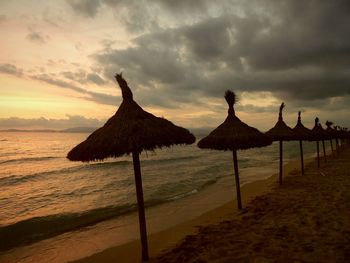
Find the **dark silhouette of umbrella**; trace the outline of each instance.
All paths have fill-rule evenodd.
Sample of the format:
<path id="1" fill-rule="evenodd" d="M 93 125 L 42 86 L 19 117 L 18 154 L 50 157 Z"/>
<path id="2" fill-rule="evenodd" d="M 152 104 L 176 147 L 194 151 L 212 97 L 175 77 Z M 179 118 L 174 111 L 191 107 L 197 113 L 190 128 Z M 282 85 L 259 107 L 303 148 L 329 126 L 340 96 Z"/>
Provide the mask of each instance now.
<path id="1" fill-rule="evenodd" d="M 122 74 L 116 74 L 116 79 L 122 91 L 123 100 L 117 112 L 107 121 L 105 125 L 94 132 L 84 141 L 72 149 L 68 154 L 67 158 L 72 161 L 81 161 L 86 162 L 105 159 L 105 158 L 121 156 L 125 154 L 132 154 L 134 169 L 139 219 L 142 253 L 142 260 L 148 260 L 148 250 L 146 224 L 144 206 L 142 183 L 139 155 L 144 150 L 154 150 L 155 148 L 168 147 L 175 144 L 191 144 L 195 141 L 195 137 L 187 130 L 181 127 L 176 126 L 166 119 L 157 117 L 143 110 L 133 99 L 133 95 L 126 81 L 123 79 Z"/>
<path id="2" fill-rule="evenodd" d="M 301 122 L 301 113 L 299 110 L 298 115 L 298 120 L 296 125 L 293 129 L 294 135 L 294 140 L 299 140 L 300 149 L 301 165 L 301 172 L 303 176 L 304 174 L 304 167 L 303 150 L 303 146 L 302 141 L 305 140 L 310 140 L 312 135 L 310 130 L 304 126 Z"/>
<path id="3" fill-rule="evenodd" d="M 293 139 L 294 134 L 292 129 L 288 126 L 287 127 L 286 123 L 283 121 L 282 112 L 286 104 L 282 103 L 279 110 L 279 115 L 278 120 L 274 127 L 270 129 L 270 130 L 266 132 L 266 135 L 272 139 L 272 141 L 279 141 L 280 160 L 279 167 L 279 184 L 282 185 L 283 167 L 283 141 L 288 141 Z"/>
<path id="4" fill-rule="evenodd" d="M 341 132 L 339 128 L 341 127 L 338 126 L 334 126 L 334 135 L 336 143 L 336 150 L 338 154 L 340 151 L 340 145 L 339 141 L 341 137 Z"/>
<path id="5" fill-rule="evenodd" d="M 263 147 L 271 144 L 272 142 L 269 137 L 259 131 L 255 128 L 249 126 L 241 121 L 235 114 L 233 105 L 236 103 L 236 94 L 228 89 L 225 94 L 225 98 L 229 106 L 227 119 L 209 134 L 198 142 L 198 147 L 204 149 L 204 148 L 217 150 L 232 151 L 233 155 L 234 170 L 236 187 L 237 197 L 238 209 L 242 209 L 239 178 L 237 156 L 237 150 L 243 149 L 247 149 L 255 147 Z"/>
<path id="6" fill-rule="evenodd" d="M 334 138 L 334 131 L 332 127 L 331 127 L 333 124 L 333 122 L 327 120 L 325 124 L 326 124 L 327 128 L 326 129 L 328 139 L 329 137 L 331 148 L 332 154 L 334 157 L 334 151 L 332 139 Z"/>
<path id="7" fill-rule="evenodd" d="M 320 126 L 319 119 L 317 116 L 315 119 L 315 124 L 312 130 L 313 135 L 313 139 L 316 141 L 317 153 L 317 165 L 319 169 L 320 167 L 320 159 L 319 146 L 319 142 L 321 139 L 324 143 L 325 134 L 323 128 Z M 323 142 L 324 154 L 325 156 L 325 151 L 324 144 Z"/>
<path id="8" fill-rule="evenodd" d="M 344 147 L 348 144 L 349 138 L 349 132 L 347 127 L 343 127 L 341 133 L 342 131 L 342 141 L 344 145 Z"/>
<path id="9" fill-rule="evenodd" d="M 320 127 L 319 130 L 320 131 L 322 135 L 321 134 L 322 142 L 324 157 L 324 161 L 327 162 L 327 158 L 325 144 L 325 140 L 328 139 L 328 134 L 325 129 L 324 130 L 321 124 L 322 123 L 318 123 L 319 127 Z"/>

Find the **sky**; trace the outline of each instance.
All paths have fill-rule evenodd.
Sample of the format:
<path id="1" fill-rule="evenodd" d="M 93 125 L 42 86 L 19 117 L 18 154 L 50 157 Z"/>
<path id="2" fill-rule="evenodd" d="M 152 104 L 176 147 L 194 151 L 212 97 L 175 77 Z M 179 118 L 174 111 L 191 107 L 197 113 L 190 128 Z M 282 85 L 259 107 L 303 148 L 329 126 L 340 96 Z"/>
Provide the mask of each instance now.
<path id="1" fill-rule="evenodd" d="M 106 120 L 114 114 L 121 102 L 121 93 L 114 79 L 115 73 L 122 72 L 134 94 L 134 98 L 141 107 L 157 116 L 164 117 L 176 124 L 189 128 L 216 127 L 227 117 L 227 105 L 223 97 L 225 90 L 230 89 L 238 95 L 239 100 L 236 106 L 237 116 L 246 123 L 265 131 L 275 125 L 281 102 L 285 102 L 284 120 L 293 128 L 297 119 L 297 112 L 301 110 L 303 123 L 311 129 L 317 115 L 323 124 L 327 119 L 346 127 L 350 127 L 350 2 L 346 0 L 325 1 L 321 0 L 296 1 L 292 0 L 176 0 L 59 0 L 55 1 L 33 0 L 0 0 L 0 106 L 0 129 L 14 128 L 27 129 L 61 129 L 80 126 L 102 126 Z"/>

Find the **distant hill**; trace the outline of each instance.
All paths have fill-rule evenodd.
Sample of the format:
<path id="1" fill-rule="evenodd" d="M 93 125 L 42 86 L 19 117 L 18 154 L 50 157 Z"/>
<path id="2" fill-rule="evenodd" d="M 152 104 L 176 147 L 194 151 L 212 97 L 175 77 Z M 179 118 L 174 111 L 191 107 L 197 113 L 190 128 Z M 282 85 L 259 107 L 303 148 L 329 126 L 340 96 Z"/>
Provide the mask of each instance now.
<path id="1" fill-rule="evenodd" d="M 0 130 L 0 132 L 61 132 L 57 130 L 45 129 L 33 129 L 29 130 L 21 129 L 7 129 L 3 130 Z"/>
<path id="2" fill-rule="evenodd" d="M 97 128 L 98 127 L 74 127 L 70 128 L 64 129 L 63 130 L 43 129 L 33 129 L 29 130 L 21 129 L 10 129 L 0 130 L 0 132 L 45 132 L 66 133 L 90 133 L 94 132 Z M 205 136 L 209 134 L 213 129 L 212 127 L 202 127 L 200 128 L 190 128 L 189 130 L 198 138 L 200 138 Z"/>
<path id="3" fill-rule="evenodd" d="M 98 128 L 94 127 L 72 127 L 74 128 L 70 128 L 62 130 L 61 132 L 74 133 L 90 133 L 96 130 Z"/>
<path id="4" fill-rule="evenodd" d="M 211 127 L 202 127 L 200 128 L 191 128 L 189 129 L 190 131 L 191 132 L 198 138 L 196 139 L 201 138 L 206 136 L 215 128 Z"/>
<path id="5" fill-rule="evenodd" d="M 94 127 L 72 127 L 74 128 L 70 128 L 62 130 L 43 129 L 32 129 L 28 130 L 22 129 L 10 129 L 0 130 L 0 132 L 45 132 L 64 133 L 90 133 L 96 130 L 98 128 Z"/>

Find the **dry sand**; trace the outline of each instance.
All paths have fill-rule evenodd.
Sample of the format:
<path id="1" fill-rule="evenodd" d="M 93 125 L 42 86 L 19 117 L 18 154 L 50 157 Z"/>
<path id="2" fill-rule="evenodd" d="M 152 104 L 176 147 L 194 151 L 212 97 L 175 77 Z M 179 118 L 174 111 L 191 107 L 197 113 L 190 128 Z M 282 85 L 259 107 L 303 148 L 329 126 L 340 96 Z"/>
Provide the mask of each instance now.
<path id="1" fill-rule="evenodd" d="M 317 247 L 322 243 L 327 244 L 333 240 L 333 231 L 334 225 L 346 228 L 349 222 L 342 221 L 335 223 L 328 220 L 328 212 L 333 210 L 334 216 L 340 216 L 337 206 L 344 205 L 342 200 L 337 200 L 340 204 L 334 204 L 335 196 L 343 198 L 346 194 L 338 194 L 350 186 L 350 176 L 348 184 L 332 179 L 340 177 L 346 181 L 346 165 L 350 166 L 346 161 L 350 156 L 350 152 L 346 151 L 337 159 L 329 158 L 329 163 L 318 172 L 314 159 L 306 160 L 306 176 L 300 176 L 298 159 L 284 166 L 287 177 L 282 187 L 277 186 L 277 175 L 273 175 L 267 179 L 247 184 L 242 187 L 243 204 L 245 208 L 242 212 L 237 212 L 236 200 L 229 202 L 198 217 L 165 230 L 149 235 L 149 245 L 151 262 L 237 262 L 284 262 L 288 260 L 294 262 L 319 262 L 323 260 L 330 263 L 329 259 L 345 258 L 345 246 L 342 242 L 349 237 L 349 233 L 337 233 L 343 240 L 335 238 L 333 242 L 341 242 L 343 253 L 335 255 L 327 249 Z M 140 262 L 140 244 L 139 239 L 125 244 L 107 249 L 101 252 L 77 261 L 81 263 L 96 262 Z M 342 219 L 350 220 L 350 214 L 344 215 L 350 209 L 344 210 L 342 214 Z M 325 256 L 317 258 L 319 252 L 329 255 L 326 261 Z M 350 193 L 347 198 L 350 202 Z"/>
<path id="2" fill-rule="evenodd" d="M 350 262 L 350 149 L 348 148 L 341 153 L 337 158 L 331 158 L 329 162 L 319 170 L 315 169 L 313 165 L 309 165 L 305 176 L 296 175 L 287 177 L 282 187 L 276 187 L 268 193 L 258 197 L 251 201 L 244 211 L 230 219 L 225 220 L 217 224 L 213 224 L 201 227 L 195 235 L 189 235 L 172 249 L 155 259 L 151 262 L 288 262 Z"/>

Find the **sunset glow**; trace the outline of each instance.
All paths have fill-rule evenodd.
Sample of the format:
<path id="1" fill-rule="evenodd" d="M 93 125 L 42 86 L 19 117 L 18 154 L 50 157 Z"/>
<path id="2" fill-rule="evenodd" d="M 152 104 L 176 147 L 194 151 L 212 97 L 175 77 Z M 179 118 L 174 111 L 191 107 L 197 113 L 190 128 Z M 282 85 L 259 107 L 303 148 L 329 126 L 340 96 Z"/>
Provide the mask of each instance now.
<path id="1" fill-rule="evenodd" d="M 115 112 L 121 101 L 120 92 L 113 78 L 115 73 L 122 71 L 133 89 L 135 98 L 139 104 L 158 116 L 163 116 L 189 128 L 206 126 L 213 127 L 225 117 L 226 109 L 223 93 L 227 88 L 236 91 L 240 99 L 237 109 L 242 118 L 261 129 L 267 129 L 275 119 L 281 100 L 286 102 L 286 120 L 293 126 L 297 110 L 303 110 L 306 124 L 312 125 L 316 113 L 324 123 L 327 117 L 342 125 L 348 125 L 348 119 L 343 117 L 349 101 L 347 65 L 342 62 L 349 54 L 339 57 L 338 47 L 329 39 L 337 39 L 345 45 L 349 43 L 344 34 L 320 39 L 308 38 L 313 34 L 322 34 L 316 26 L 296 23 L 294 28 L 290 28 L 289 35 L 295 43 L 287 42 L 281 34 L 283 28 L 288 26 L 289 9 L 282 5 L 262 5 L 237 1 L 224 1 L 220 7 L 205 1 L 200 1 L 195 5 L 185 2 L 171 4 L 166 1 L 134 1 L 126 2 L 101 0 L 33 1 L 16 0 L 0 2 L 0 30 L 2 37 L 0 45 L 0 100 L 2 107 L 0 114 L 0 128 L 30 128 L 18 124 L 12 126 L 8 119 L 14 117 L 25 120 L 22 125 L 30 123 L 30 119 L 44 118 L 49 119 L 67 119 L 68 115 L 96 119 L 104 121 Z M 305 17 L 314 17 L 313 23 L 321 23 L 324 18 L 308 9 L 310 13 Z M 316 50 L 320 57 L 307 60 L 307 56 L 314 56 Z M 334 16 L 328 23 L 337 25 L 337 20 Z M 249 32 L 248 28 L 252 25 L 256 27 Z M 77 127 L 81 123 L 70 123 Z"/>

